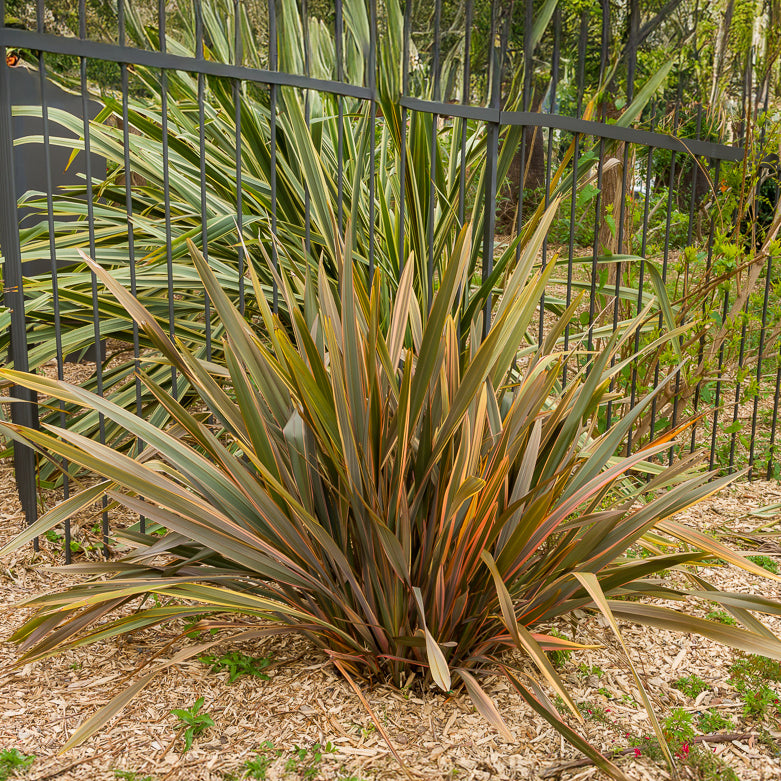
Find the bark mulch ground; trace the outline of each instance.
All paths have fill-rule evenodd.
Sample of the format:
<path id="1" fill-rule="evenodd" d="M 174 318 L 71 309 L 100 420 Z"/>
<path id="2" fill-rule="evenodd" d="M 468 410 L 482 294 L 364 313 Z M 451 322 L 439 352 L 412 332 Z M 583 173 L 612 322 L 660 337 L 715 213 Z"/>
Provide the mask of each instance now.
<path id="1" fill-rule="evenodd" d="M 165 670 L 127 709 L 84 744 L 64 754 L 57 753 L 78 726 L 126 685 L 137 666 L 166 640 L 178 636 L 181 626 L 137 633 L 130 641 L 106 641 L 35 663 L 17 665 L 17 646 L 0 641 L 0 751 L 14 749 L 36 758 L 23 776 L 33 781 L 126 779 L 154 781 L 243 779 L 251 768 L 256 779 L 399 779 L 405 776 L 353 690 L 335 671 L 326 657 L 302 638 L 274 638 L 251 644 L 226 645 L 218 653 L 237 652 L 268 660 L 267 679 L 244 675 L 231 684 L 228 676 L 195 659 Z M 604 777 L 592 766 L 570 766 L 582 757 L 511 692 L 498 674 L 484 683 L 502 712 L 516 740 L 506 743 L 476 712 L 464 694 L 448 696 L 421 687 L 414 677 L 402 691 L 385 686 L 368 687 L 364 693 L 413 777 L 424 779 L 587 779 Z M 709 709 L 730 719 L 732 726 L 706 735 L 696 744 L 714 767 L 707 776 L 703 763 L 681 762 L 681 777 L 720 781 L 731 767 L 739 780 L 781 779 L 778 715 L 768 714 L 761 721 L 744 717 L 740 695 L 727 681 L 735 653 L 706 639 L 623 624 L 624 636 L 662 718 L 678 707 L 697 717 Z M 558 628 L 602 648 L 573 655 L 560 668 L 586 718 L 581 731 L 605 750 L 625 750 L 619 762 L 631 778 L 646 780 L 670 778 L 645 737 L 652 732 L 619 648 L 599 617 L 584 614 L 572 628 L 567 623 Z M 41 570 L 41 565 L 58 564 L 57 544 L 43 540 L 39 554 L 27 549 L 0 561 L 0 640 L 5 641 L 30 611 L 13 606 L 30 596 L 64 585 L 74 576 Z M 750 534 L 762 521 L 750 515 L 751 510 L 781 500 L 781 487 L 774 483 L 741 484 L 689 512 L 684 520 L 704 530 Z M 10 539 L 23 523 L 9 464 L 0 464 L 0 544 Z M 777 585 L 724 567 L 701 570 L 701 575 L 725 589 L 746 590 L 779 598 Z M 184 753 L 184 737 L 172 709 L 192 707 L 199 697 L 215 725 L 196 737 L 191 750 Z M 672 685 L 677 679 L 697 674 L 709 687 L 692 699 Z M 771 540 L 763 546 L 772 558 L 780 549 Z M 781 620 L 766 621 L 775 633 L 781 633 Z M 84 535 L 95 520 L 83 522 Z"/>

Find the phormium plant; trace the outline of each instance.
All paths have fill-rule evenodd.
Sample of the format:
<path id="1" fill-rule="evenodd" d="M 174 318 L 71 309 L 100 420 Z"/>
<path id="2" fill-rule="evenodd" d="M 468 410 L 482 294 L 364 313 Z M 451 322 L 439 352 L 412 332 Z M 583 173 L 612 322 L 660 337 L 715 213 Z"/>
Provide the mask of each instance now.
<path id="1" fill-rule="evenodd" d="M 596 415 L 609 398 L 610 379 L 635 357 L 618 357 L 649 311 L 581 361 L 581 368 L 562 390 L 560 339 L 578 301 L 565 311 L 541 345 L 524 338 L 554 265 L 536 266 L 537 249 L 558 205 L 554 202 L 506 282 L 486 338 L 480 340 L 480 311 L 465 336 L 459 334 L 461 290 L 469 284 L 470 228 L 463 228 L 448 257 L 429 311 L 421 312 L 412 288 L 414 263 L 407 263 L 397 288 L 388 289 L 380 270 L 368 286 L 348 240 L 336 246 L 338 285 L 324 272 L 297 277 L 281 273 L 278 282 L 291 322 L 285 327 L 273 316 L 251 267 L 261 322 L 249 322 L 235 309 L 196 247 L 190 247 L 196 268 L 225 328 L 224 366 L 204 362 L 173 341 L 140 303 L 92 260 L 90 266 L 202 400 L 201 411 L 190 411 L 143 373 L 140 378 L 176 423 L 164 431 L 119 405 L 64 382 L 2 369 L 0 376 L 49 397 L 96 411 L 146 444 L 141 455 L 122 453 L 70 431 L 47 425 L 42 431 L 1 423 L 7 435 L 104 477 L 102 482 L 55 507 L 0 552 L 18 547 L 104 494 L 168 531 L 163 537 L 131 528 L 115 532 L 125 545 L 116 561 L 79 565 L 87 580 L 64 591 L 30 600 L 39 611 L 14 634 L 28 661 L 106 637 L 198 614 L 235 614 L 247 618 L 246 636 L 300 631 L 321 647 L 354 687 L 361 676 L 401 684 L 411 665 L 444 691 L 463 686 L 481 714 L 509 741 L 513 736 L 478 679 L 485 668 L 498 668 L 529 705 L 615 779 L 626 775 L 575 732 L 546 695 L 558 696 L 575 719 L 582 718 L 545 651 L 578 649 L 578 644 L 535 629 L 578 608 L 600 611 L 622 643 L 618 618 L 705 635 L 723 643 L 781 659 L 781 642 L 758 629 L 751 611 L 779 613 L 778 602 L 751 595 L 723 594 L 685 569 L 691 588 L 665 586 L 653 575 L 714 555 L 771 579 L 778 577 L 670 518 L 728 482 L 693 470 L 691 459 L 665 468 L 650 459 L 670 448 L 670 435 L 626 456 L 618 456 L 630 427 L 652 401 L 650 395 L 602 435 L 595 432 Z M 642 597 L 695 598 L 728 605 L 745 626 L 728 626 L 644 601 Z M 672 544 L 670 552 L 637 560 L 624 553 L 649 531 Z M 66 745 L 82 740 L 118 711 L 120 701 L 110 704 Z M 639 676 L 634 676 L 663 751 L 674 762 Z M 508 664 L 501 654 L 512 648 L 524 650 L 535 673 Z M 173 660 L 204 652 L 202 644 L 180 652 Z M 133 614 L 110 614 L 136 603 Z M 154 672 L 133 685 L 138 692 Z"/>

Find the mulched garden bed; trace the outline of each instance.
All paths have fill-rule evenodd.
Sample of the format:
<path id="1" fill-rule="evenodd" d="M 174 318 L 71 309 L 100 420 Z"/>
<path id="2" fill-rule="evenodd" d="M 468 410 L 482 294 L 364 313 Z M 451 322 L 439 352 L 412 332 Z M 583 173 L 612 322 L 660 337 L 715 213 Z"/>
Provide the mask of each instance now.
<path id="1" fill-rule="evenodd" d="M 406 777 L 353 690 L 335 671 L 327 657 L 302 638 L 278 637 L 251 644 L 227 644 L 211 654 L 239 653 L 269 661 L 262 672 L 269 677 L 243 676 L 230 684 L 228 671 L 216 672 L 197 658 L 166 670 L 96 736 L 66 754 L 57 754 L 75 728 L 126 685 L 138 666 L 165 642 L 181 634 L 182 625 L 140 632 L 130 642 L 107 641 L 31 664 L 14 666 L 19 653 L 13 643 L 0 642 L 0 751 L 14 749 L 36 757 L 23 777 L 36 781 L 47 779 L 223 780 L 244 778 L 249 764 L 258 778 L 279 779 L 398 779 Z M 476 712 L 464 694 L 449 696 L 422 687 L 414 676 L 402 692 L 381 684 L 363 691 L 413 777 L 425 779 L 596 779 L 604 776 L 592 766 L 563 767 L 582 757 L 516 696 L 499 674 L 483 679 L 516 739 L 506 743 Z M 707 735 L 700 745 L 731 767 L 740 780 L 781 779 L 779 716 L 769 713 L 761 720 L 744 717 L 740 693 L 727 681 L 736 653 L 705 639 L 623 624 L 622 630 L 661 718 L 677 707 L 694 716 L 695 729 L 699 715 L 709 709 L 729 719 L 732 726 Z M 584 614 L 574 627 L 566 623 L 556 628 L 584 643 L 600 643 L 603 648 L 571 655 L 560 670 L 585 716 L 582 733 L 605 750 L 626 750 L 618 761 L 631 778 L 666 779 L 670 775 L 654 757 L 651 729 L 617 644 L 600 617 Z M 40 566 L 60 563 L 57 545 L 44 539 L 39 554 L 27 549 L 0 561 L 0 638 L 5 641 L 29 611 L 12 607 L 21 600 L 67 582 L 72 576 L 40 570 Z M 751 510 L 781 500 L 781 487 L 777 483 L 741 483 L 680 518 L 708 532 L 727 528 L 745 535 L 766 521 L 750 516 Z M 10 464 L 0 464 L 0 544 L 21 528 L 22 520 Z M 779 586 L 728 568 L 709 568 L 700 573 L 723 588 L 781 597 Z M 184 735 L 173 709 L 191 708 L 199 697 L 215 725 L 195 737 L 191 750 L 183 753 Z M 709 686 L 693 698 L 672 686 L 677 679 L 695 674 Z M 692 762 L 680 765 L 683 778 L 707 778 Z M 780 550 L 771 539 L 762 550 L 773 559 Z M 781 636 L 781 620 L 767 620 L 768 626 Z M 179 639 L 165 657 L 193 639 Z"/>

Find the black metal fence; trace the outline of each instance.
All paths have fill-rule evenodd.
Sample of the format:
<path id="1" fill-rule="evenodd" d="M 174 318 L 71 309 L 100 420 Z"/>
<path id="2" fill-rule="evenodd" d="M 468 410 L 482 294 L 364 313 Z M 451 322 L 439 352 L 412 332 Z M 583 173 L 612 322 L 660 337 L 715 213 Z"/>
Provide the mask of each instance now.
<path id="1" fill-rule="evenodd" d="M 561 207 L 541 251 L 541 264 L 555 259 L 561 270 L 539 308 L 539 339 L 543 339 L 546 311 L 558 311 L 585 290 L 584 309 L 564 343 L 583 337 L 591 345 L 665 289 L 669 303 L 655 330 L 692 323 L 668 350 L 654 352 L 625 372 L 599 425 L 606 426 L 685 355 L 690 359 L 626 446 L 693 418 L 690 447 L 709 447 L 711 465 L 729 470 L 750 466 L 752 476 L 777 477 L 781 300 L 775 244 L 778 162 L 765 153 L 775 131 L 761 120 L 770 98 L 771 73 L 756 71 L 757 51 L 715 63 L 712 84 L 696 65 L 712 32 L 698 33 L 699 19 L 671 1 L 659 15 L 645 13 L 639 0 L 597 4 L 468 0 L 464 3 L 269 0 L 268 5 L 230 0 L 191 0 L 172 12 L 168 3 L 118 1 L 110 29 L 82 0 L 64 22 L 53 4 L 0 1 L 0 239 L 5 297 L 2 338 L 15 368 L 73 378 L 142 414 L 159 417 L 134 374 L 142 363 L 179 397 L 187 393 L 175 371 L 149 360 L 149 344 L 80 262 L 79 248 L 106 265 L 179 337 L 209 361 L 221 351 L 218 325 L 186 259 L 186 238 L 196 241 L 239 306 L 251 316 L 254 306 L 245 282 L 246 265 L 267 253 L 278 268 L 280 248 L 317 263 L 324 234 L 351 228 L 370 277 L 377 268 L 396 274 L 411 252 L 420 260 L 421 284 L 430 296 L 437 283 L 439 249 L 456 227 L 469 219 L 483 233 L 473 252 L 483 280 L 490 280 L 496 257 L 509 250 L 534 211 L 561 196 Z M 16 387 L 13 419 L 28 426 L 46 420 L 112 443 L 122 437 L 102 416 L 38 401 Z M 28 518 L 35 517 L 39 487 L 62 484 L 67 496 L 72 475 L 67 466 L 38 463 L 30 450 L 17 447 L 14 454 L 20 495 Z M 19 224 L 14 143 L 41 155 L 45 180 L 21 199 L 27 220 Z M 38 105 L 12 105 L 11 79 L 20 67 L 40 84 Z M 77 115 L 51 104 L 48 79 L 55 79 L 83 108 Z M 65 360 L 107 340 L 106 359 L 74 371 Z M 15 139 L 11 115 L 38 118 L 40 133 Z M 80 176 L 66 185 L 52 151 L 64 149 Z M 24 274 L 28 261 L 46 261 L 46 274 Z M 280 293 L 269 276 L 269 299 L 277 310 Z"/>

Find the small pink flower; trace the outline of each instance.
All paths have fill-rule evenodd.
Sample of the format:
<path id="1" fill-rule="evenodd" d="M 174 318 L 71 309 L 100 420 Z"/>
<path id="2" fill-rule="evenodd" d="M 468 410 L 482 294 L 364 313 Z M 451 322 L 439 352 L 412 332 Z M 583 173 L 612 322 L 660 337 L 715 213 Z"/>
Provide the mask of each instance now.
<path id="1" fill-rule="evenodd" d="M 640 749 L 635 747 L 634 752 L 636 758 L 641 756 L 642 753 Z"/>

